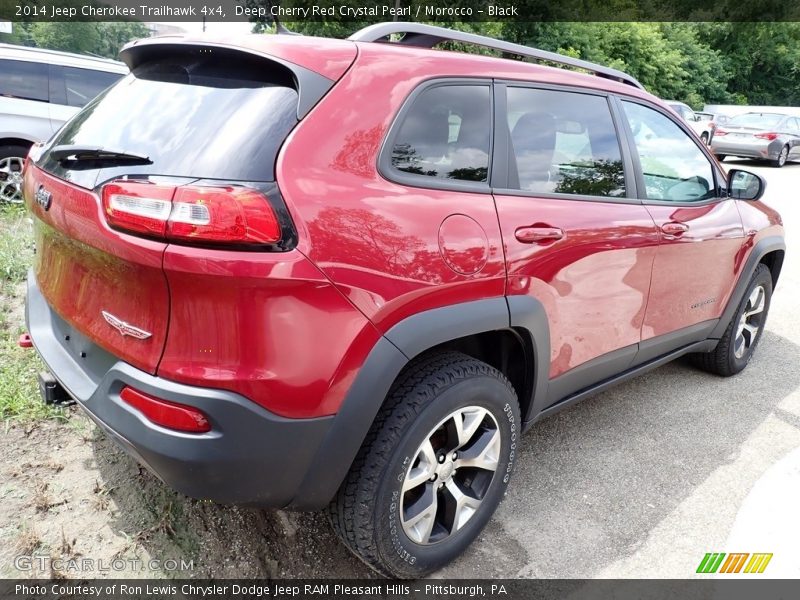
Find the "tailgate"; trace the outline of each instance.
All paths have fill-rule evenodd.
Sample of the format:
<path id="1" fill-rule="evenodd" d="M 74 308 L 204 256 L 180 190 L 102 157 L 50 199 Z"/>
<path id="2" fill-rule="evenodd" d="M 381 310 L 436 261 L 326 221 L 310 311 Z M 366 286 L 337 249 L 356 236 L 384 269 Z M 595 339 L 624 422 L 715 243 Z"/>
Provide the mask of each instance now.
<path id="1" fill-rule="evenodd" d="M 169 296 L 167 283 L 162 268 L 162 259 L 165 243 L 130 236 L 110 229 L 103 218 L 100 198 L 96 193 L 56 178 L 30 164 L 24 179 L 24 197 L 33 216 L 36 248 L 34 271 L 41 293 L 55 312 L 79 332 L 115 356 L 151 374 L 155 373 L 166 339 L 169 311 Z"/>

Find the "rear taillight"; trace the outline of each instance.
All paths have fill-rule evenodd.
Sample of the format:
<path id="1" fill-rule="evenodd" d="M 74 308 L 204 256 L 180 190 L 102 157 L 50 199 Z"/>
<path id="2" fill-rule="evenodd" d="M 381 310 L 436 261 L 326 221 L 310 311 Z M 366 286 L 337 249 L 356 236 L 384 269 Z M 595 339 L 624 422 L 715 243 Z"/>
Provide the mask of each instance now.
<path id="1" fill-rule="evenodd" d="M 715 136 L 723 136 L 728 134 L 729 133 L 725 130 L 721 128 L 717 128 L 715 132 Z"/>
<path id="2" fill-rule="evenodd" d="M 253 189 L 228 187 L 221 188 L 186 186 L 178 188 L 173 200 L 173 208 L 167 225 L 168 229 L 167 238 L 174 239 L 193 240 L 197 239 L 209 242 L 226 243 L 247 243 L 266 244 L 278 242 L 281 237 L 281 230 L 276 214 L 265 197 Z"/>
<path id="3" fill-rule="evenodd" d="M 779 135 L 778 133 L 770 132 L 763 132 L 765 133 L 760 133 L 754 134 L 754 137 L 765 140 L 772 141 L 776 139 Z"/>
<path id="4" fill-rule="evenodd" d="M 239 186 L 164 186 L 146 181 L 118 180 L 105 185 L 102 190 L 102 201 L 108 224 L 117 229 L 172 241 L 217 245 L 266 245 L 279 243 L 282 238 L 282 229 L 276 212 L 269 199 L 258 190 Z"/>
<path id="5" fill-rule="evenodd" d="M 120 391 L 120 398 L 125 402 L 143 414 L 147 419 L 156 424 L 166 428 L 184 432 L 203 433 L 210 431 L 211 427 L 207 416 L 200 410 L 189 406 L 159 399 L 127 386 Z"/>
<path id="6" fill-rule="evenodd" d="M 109 224 L 123 230 L 159 237 L 164 237 L 166 233 L 166 227 L 172 208 L 171 200 L 174 194 L 175 188 L 171 186 L 163 186 L 142 182 L 115 182 L 106 185 L 103 189 L 103 204 L 107 220 Z"/>

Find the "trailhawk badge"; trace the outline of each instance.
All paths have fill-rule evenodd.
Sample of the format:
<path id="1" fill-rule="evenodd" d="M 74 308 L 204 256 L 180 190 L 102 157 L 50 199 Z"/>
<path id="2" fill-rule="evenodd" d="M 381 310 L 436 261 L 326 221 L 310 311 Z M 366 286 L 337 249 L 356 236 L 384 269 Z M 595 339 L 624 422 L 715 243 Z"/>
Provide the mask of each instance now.
<path id="1" fill-rule="evenodd" d="M 129 336 L 138 339 L 148 339 L 152 334 L 143 330 L 133 326 L 126 322 L 105 311 L 100 311 L 106 321 L 119 332 L 122 336 Z"/>

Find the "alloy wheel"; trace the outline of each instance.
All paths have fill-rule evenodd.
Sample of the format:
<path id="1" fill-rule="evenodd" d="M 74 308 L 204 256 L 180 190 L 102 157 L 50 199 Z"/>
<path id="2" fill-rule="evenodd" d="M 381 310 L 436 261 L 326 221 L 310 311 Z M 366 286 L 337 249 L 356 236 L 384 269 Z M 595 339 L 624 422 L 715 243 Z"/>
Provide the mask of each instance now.
<path id="1" fill-rule="evenodd" d="M 779 165 L 783 166 L 786 162 L 788 157 L 788 151 L 789 153 L 788 147 L 784 146 L 779 155 L 778 159 Z"/>
<path id="2" fill-rule="evenodd" d="M 766 304 L 766 293 L 763 287 L 759 285 L 752 290 L 738 324 L 734 345 L 734 353 L 737 359 L 741 359 L 754 345 L 763 322 L 764 311 Z"/>
<path id="3" fill-rule="evenodd" d="M 13 203 L 22 203 L 22 171 L 24 159 L 20 157 L 8 157 L 0 159 L 0 202 Z"/>
<path id="4" fill-rule="evenodd" d="M 404 532 L 414 542 L 425 545 L 441 542 L 462 529 L 478 510 L 497 470 L 501 448 L 501 435 L 495 417 L 483 407 L 471 406 L 453 411 L 432 430 L 418 448 L 403 481 L 402 488 L 401 521 Z"/>

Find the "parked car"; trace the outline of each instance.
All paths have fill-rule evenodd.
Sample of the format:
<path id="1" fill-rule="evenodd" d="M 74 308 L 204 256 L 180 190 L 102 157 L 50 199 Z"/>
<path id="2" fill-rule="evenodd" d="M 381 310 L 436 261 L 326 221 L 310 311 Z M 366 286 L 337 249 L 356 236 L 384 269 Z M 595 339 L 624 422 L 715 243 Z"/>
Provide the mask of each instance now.
<path id="1" fill-rule="evenodd" d="M 800 158 L 800 118 L 789 115 L 774 113 L 746 113 L 731 118 L 723 128 L 717 128 L 716 136 L 712 142 L 712 150 L 721 161 L 727 156 L 734 156 L 742 158 L 755 158 L 769 160 L 771 165 L 778 168 L 783 167 L 786 162 Z"/>
<path id="2" fill-rule="evenodd" d="M 694 114 L 702 120 L 706 120 L 711 122 L 710 125 L 713 131 L 717 126 L 724 125 L 730 118 L 730 116 L 722 114 L 717 113 L 703 112 L 697 112 Z"/>
<path id="3" fill-rule="evenodd" d="M 0 155 L 0 202 L 21 202 L 21 168 L 28 150 L 33 143 L 46 140 L 65 122 L 100 92 L 114 83 L 129 70 L 124 64 L 116 61 L 74 54 L 0 43 Z"/>
<path id="4" fill-rule="evenodd" d="M 785 252 L 780 216 L 758 200 L 765 184 L 757 175 L 734 169 L 727 175 L 682 119 L 628 75 L 606 67 L 486 37 L 422 24 L 393 22 L 370 26 L 344 41 L 268 34 L 229 39 L 174 37 L 138 41 L 121 52 L 132 72 L 81 111 L 45 145 L 31 150 L 23 193 L 35 224 L 37 251 L 28 283 L 26 314 L 30 338 L 52 374 L 41 375 L 46 398 L 71 397 L 126 451 L 184 495 L 226 503 L 308 510 L 328 509 L 334 527 L 348 548 L 379 574 L 419 578 L 449 562 L 466 549 L 488 522 L 505 493 L 520 452 L 520 434 L 539 420 L 603 389 L 688 353 L 709 372 L 727 376 L 745 369 L 761 337 Z M 425 49 L 445 39 L 582 69 L 585 73 L 502 58 Z"/>
<path id="5" fill-rule="evenodd" d="M 686 121 L 702 140 L 705 144 L 709 144 L 714 134 L 714 123 L 712 119 L 706 117 L 706 113 L 696 113 L 685 103 L 669 100 L 665 103 Z"/>

